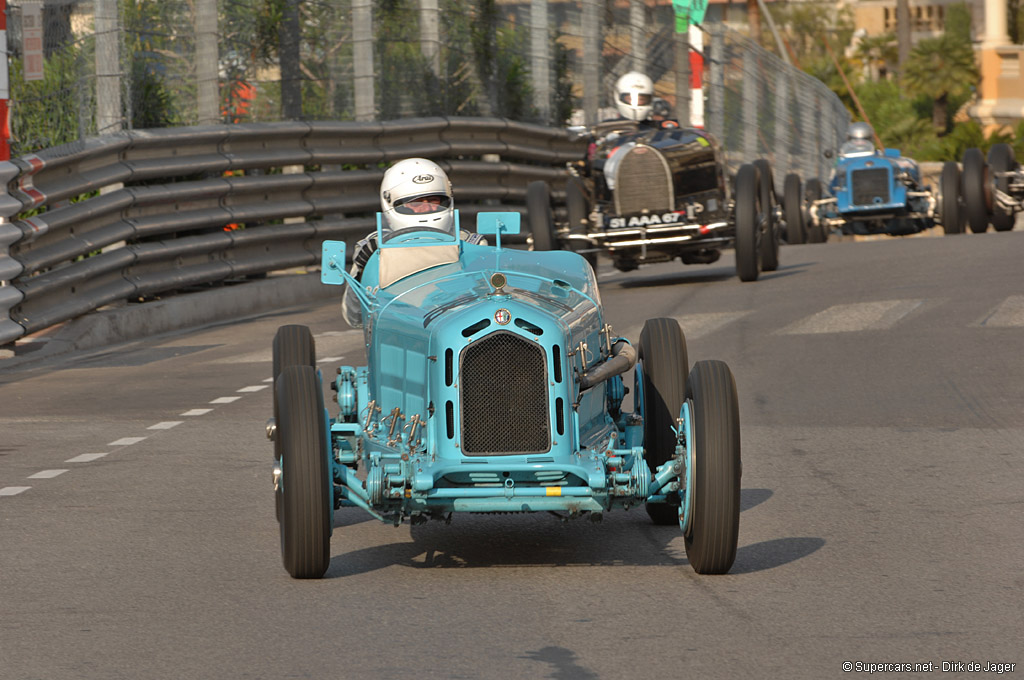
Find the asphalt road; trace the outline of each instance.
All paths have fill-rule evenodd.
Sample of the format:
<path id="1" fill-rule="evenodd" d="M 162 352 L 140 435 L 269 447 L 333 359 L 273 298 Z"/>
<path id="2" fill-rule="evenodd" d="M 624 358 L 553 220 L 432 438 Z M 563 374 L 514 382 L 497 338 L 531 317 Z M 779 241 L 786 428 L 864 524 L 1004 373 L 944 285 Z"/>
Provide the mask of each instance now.
<path id="1" fill-rule="evenodd" d="M 304 322 L 314 330 L 322 366 L 362 363 L 361 334 L 345 328 L 334 302 L 6 370 L 0 362 L 0 677 L 4 680 L 242 678 L 822 678 L 846 676 L 842 664 L 932 663 L 935 670 L 900 677 L 940 677 L 944 663 L 1015 664 L 1009 676 L 1024 671 L 1024 232 L 783 247 L 781 270 L 746 285 L 734 278 L 731 253 L 713 266 L 659 265 L 624 274 L 601 268 L 601 290 L 610 323 L 635 339 L 647 317 L 676 316 L 687 335 L 690 361 L 717 357 L 732 366 L 740 396 L 744 468 L 739 553 L 730 575 L 699 576 L 689 567 L 678 528 L 652 526 L 643 510 L 608 514 L 600 524 L 538 516 L 457 516 L 453 523 L 394 528 L 352 508 L 337 511 L 328 578 L 293 582 L 281 566 L 271 487 L 271 447 L 262 430 L 271 410 L 269 346 L 277 325 Z"/>

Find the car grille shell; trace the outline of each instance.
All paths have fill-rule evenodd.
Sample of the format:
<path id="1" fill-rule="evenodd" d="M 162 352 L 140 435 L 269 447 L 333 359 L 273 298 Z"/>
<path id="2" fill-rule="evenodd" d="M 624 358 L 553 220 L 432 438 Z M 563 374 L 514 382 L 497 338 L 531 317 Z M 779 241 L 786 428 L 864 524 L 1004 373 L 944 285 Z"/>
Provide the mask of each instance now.
<path id="1" fill-rule="evenodd" d="M 466 456 L 508 455 L 545 452 L 551 449 L 551 435 L 548 392 L 547 364 L 544 348 L 509 331 L 499 331 L 472 343 L 462 352 L 459 378 L 460 388 L 462 451 Z"/>
<path id="2" fill-rule="evenodd" d="M 674 193 L 671 169 L 664 157 L 654 148 L 643 145 L 638 145 L 626 151 L 617 168 L 614 198 L 616 212 L 620 215 L 629 215 L 645 213 L 662 213 L 674 210 Z"/>

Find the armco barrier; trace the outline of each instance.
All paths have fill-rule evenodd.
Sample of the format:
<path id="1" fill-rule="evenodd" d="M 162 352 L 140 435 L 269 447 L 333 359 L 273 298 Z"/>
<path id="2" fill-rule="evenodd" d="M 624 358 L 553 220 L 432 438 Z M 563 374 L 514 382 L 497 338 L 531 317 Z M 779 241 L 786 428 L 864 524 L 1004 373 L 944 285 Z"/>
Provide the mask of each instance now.
<path id="1" fill-rule="evenodd" d="M 55 148 L 0 164 L 0 177 L 7 189 L 0 199 L 0 346 L 113 303 L 144 304 L 160 295 L 177 294 L 204 285 L 258 278 L 267 272 L 316 265 L 324 238 L 354 240 L 371 230 L 379 204 L 378 185 L 388 162 L 417 155 L 435 160 L 450 174 L 464 227 L 472 229 L 479 210 L 524 210 L 526 186 L 533 180 L 548 180 L 557 198 L 563 193 L 566 163 L 581 158 L 586 146 L 563 130 L 497 119 L 471 118 L 428 118 L 379 123 L 308 122 L 226 125 L 135 131 L 89 139 L 72 147 Z"/>

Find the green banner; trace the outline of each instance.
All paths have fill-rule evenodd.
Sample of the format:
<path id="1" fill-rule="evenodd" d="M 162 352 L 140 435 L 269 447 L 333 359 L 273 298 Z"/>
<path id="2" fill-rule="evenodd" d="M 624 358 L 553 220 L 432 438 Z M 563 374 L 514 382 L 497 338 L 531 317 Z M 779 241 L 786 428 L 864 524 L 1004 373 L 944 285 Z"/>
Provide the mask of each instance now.
<path id="1" fill-rule="evenodd" d="M 687 32 L 690 23 L 697 24 L 703 23 L 708 4 L 708 0 L 673 0 L 673 4 L 676 20 L 676 33 Z"/>

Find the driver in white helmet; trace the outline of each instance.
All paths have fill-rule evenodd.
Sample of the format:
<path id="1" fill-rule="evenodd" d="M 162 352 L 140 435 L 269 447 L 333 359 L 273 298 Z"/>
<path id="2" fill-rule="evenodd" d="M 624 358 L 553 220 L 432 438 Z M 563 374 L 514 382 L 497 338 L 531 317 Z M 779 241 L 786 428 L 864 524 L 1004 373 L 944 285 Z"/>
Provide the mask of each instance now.
<path id="1" fill-rule="evenodd" d="M 872 128 L 867 122 L 855 122 L 850 125 L 847 132 L 846 140 L 840 148 L 840 155 L 846 157 L 874 155 L 876 151 L 873 141 L 874 133 Z"/>
<path id="2" fill-rule="evenodd" d="M 637 122 L 640 126 L 661 127 L 679 127 L 678 122 L 668 117 L 669 109 L 667 102 L 654 96 L 654 82 L 645 74 L 635 71 L 624 74 L 616 81 L 615 92 L 615 106 L 621 118 Z"/>
<path id="3" fill-rule="evenodd" d="M 381 211 L 382 215 L 381 232 L 385 242 L 402 234 L 435 232 L 441 237 L 455 241 L 455 214 L 451 183 L 445 171 L 435 162 L 421 158 L 411 158 L 400 161 L 389 168 L 385 173 L 380 186 Z M 374 230 L 354 245 L 351 275 L 358 280 L 371 256 L 378 248 L 378 232 Z M 362 326 L 359 300 L 347 287 L 343 301 L 343 315 L 351 327 Z M 462 231 L 460 235 L 463 241 L 474 243 L 485 243 L 482 236 Z"/>

